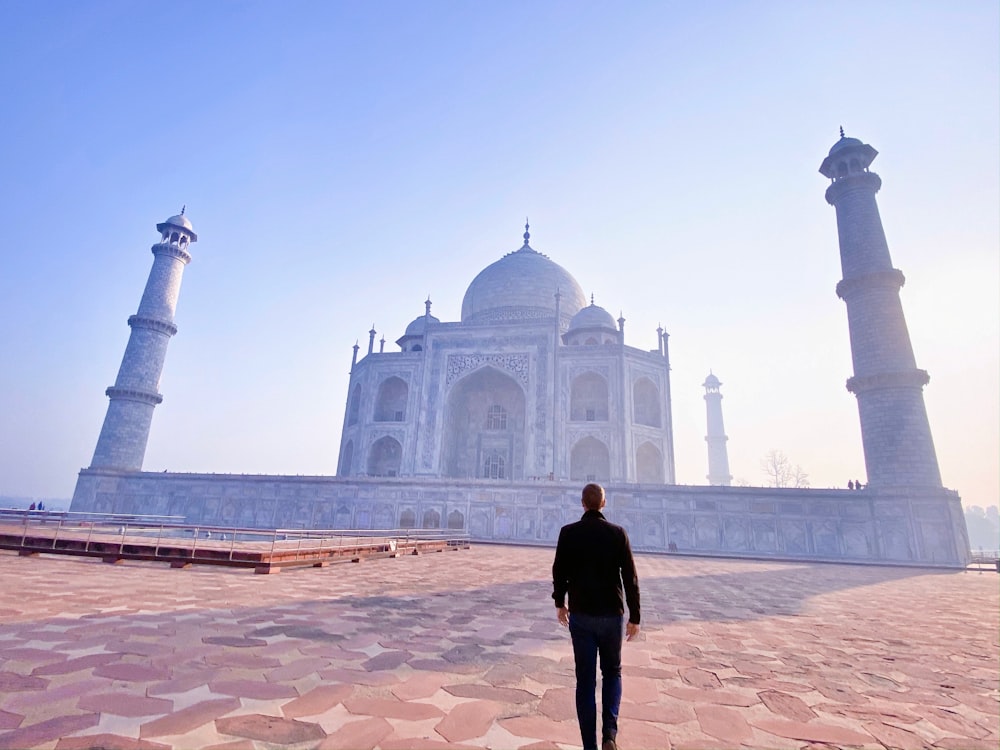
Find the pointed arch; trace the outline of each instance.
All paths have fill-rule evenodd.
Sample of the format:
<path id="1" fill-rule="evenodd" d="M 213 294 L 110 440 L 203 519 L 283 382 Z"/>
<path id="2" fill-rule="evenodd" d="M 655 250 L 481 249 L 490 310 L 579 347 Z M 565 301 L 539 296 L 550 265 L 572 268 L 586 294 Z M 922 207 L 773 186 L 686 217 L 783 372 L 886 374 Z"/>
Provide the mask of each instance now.
<path id="1" fill-rule="evenodd" d="M 660 399 L 660 392 L 656 385 L 647 377 L 641 377 L 633 384 L 633 417 L 635 423 L 658 428 L 662 426 Z"/>
<path id="2" fill-rule="evenodd" d="M 646 441 L 639 446 L 636 453 L 636 464 L 637 482 L 642 483 L 655 483 L 660 484 L 664 483 L 664 465 L 662 453 L 652 442 Z"/>
<path id="3" fill-rule="evenodd" d="M 610 477 L 610 455 L 607 445 L 594 437 L 587 436 L 578 441 L 572 448 L 570 462 L 570 478 L 575 481 L 608 481 Z"/>
<path id="4" fill-rule="evenodd" d="M 338 475 L 343 476 L 347 476 L 351 475 L 353 461 L 354 445 L 353 441 L 349 440 L 344 447 L 342 454 L 340 468 Z"/>
<path id="5" fill-rule="evenodd" d="M 512 480 L 521 478 L 523 474 L 526 422 L 526 397 L 521 385 L 508 374 L 490 366 L 485 366 L 466 375 L 455 383 L 448 394 L 445 405 L 441 457 L 441 475 L 448 477 L 467 478 L 482 477 L 488 457 L 496 456 L 497 476 L 491 478 Z M 498 475 L 502 464 L 503 476 Z"/>
<path id="6" fill-rule="evenodd" d="M 361 387 L 359 382 L 352 388 L 348 412 L 348 425 L 350 426 L 356 424 L 359 418 L 361 397 Z"/>
<path id="7" fill-rule="evenodd" d="M 404 380 L 396 376 L 392 376 L 383 381 L 379 386 L 375 407 L 374 422 L 397 422 L 404 421 L 405 417 L 408 395 L 408 385 Z"/>
<path id="8" fill-rule="evenodd" d="M 607 380 L 595 372 L 585 372 L 574 378 L 571 385 L 570 402 L 570 419 L 574 421 L 607 421 L 609 417 L 609 392 Z"/>
<path id="9" fill-rule="evenodd" d="M 370 449 L 367 464 L 367 473 L 372 476 L 398 476 L 401 464 L 402 452 L 400 443 L 394 438 L 390 436 L 384 436 L 373 443 Z"/>

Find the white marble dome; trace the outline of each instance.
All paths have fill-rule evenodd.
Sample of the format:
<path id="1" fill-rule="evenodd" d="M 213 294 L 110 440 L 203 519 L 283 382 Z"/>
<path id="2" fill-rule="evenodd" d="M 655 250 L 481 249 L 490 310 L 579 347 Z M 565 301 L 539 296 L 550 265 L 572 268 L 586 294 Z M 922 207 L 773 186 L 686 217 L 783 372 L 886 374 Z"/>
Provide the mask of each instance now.
<path id="1" fill-rule="evenodd" d="M 560 292 L 560 317 L 567 321 L 586 305 L 586 299 L 580 286 L 570 273 L 544 255 L 531 248 L 526 242 L 520 249 L 505 256 L 480 272 L 469 286 L 463 299 L 461 318 L 463 323 L 501 323 L 550 318 L 555 314 L 555 293 Z"/>

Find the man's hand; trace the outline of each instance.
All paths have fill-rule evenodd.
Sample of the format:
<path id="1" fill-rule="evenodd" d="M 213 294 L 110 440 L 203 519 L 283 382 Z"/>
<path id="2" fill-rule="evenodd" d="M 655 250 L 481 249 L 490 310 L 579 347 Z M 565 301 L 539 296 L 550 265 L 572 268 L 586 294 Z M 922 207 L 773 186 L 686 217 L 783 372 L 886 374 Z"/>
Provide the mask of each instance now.
<path id="1" fill-rule="evenodd" d="M 626 626 L 626 641 L 632 641 L 635 636 L 639 633 L 640 629 L 640 625 L 632 622 L 628 622 Z"/>
<path id="2" fill-rule="evenodd" d="M 569 621 L 569 610 L 565 607 L 558 607 L 557 610 L 557 617 L 560 624 L 568 627 Z"/>

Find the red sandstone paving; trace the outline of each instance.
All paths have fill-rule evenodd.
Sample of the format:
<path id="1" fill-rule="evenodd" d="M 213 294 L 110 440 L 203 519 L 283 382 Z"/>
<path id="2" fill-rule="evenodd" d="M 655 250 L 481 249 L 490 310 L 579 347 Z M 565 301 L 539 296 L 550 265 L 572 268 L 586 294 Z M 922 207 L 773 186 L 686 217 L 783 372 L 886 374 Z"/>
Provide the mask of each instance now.
<path id="1" fill-rule="evenodd" d="M 316 750 L 370 750 L 376 747 L 380 741 L 392 733 L 392 726 L 383 718 L 370 718 L 348 723 L 327 737 L 319 743 Z"/>
<path id="2" fill-rule="evenodd" d="M 284 704 L 281 708 L 282 712 L 286 717 L 295 718 L 320 714 L 341 703 L 352 694 L 354 687 L 350 685 L 321 685 L 295 699 Z"/>
<path id="3" fill-rule="evenodd" d="M 444 747 L 449 739 L 429 728 L 427 739 L 408 738 L 423 726 L 459 727 L 467 711 L 482 725 L 497 706 L 483 733 L 460 742 L 477 746 L 498 726 L 536 747 L 579 746 L 572 710 L 572 656 L 566 632 L 556 625 L 544 573 L 551 566 L 551 550 L 485 546 L 447 556 L 418 556 L 342 568 L 308 569 L 274 577 L 216 568 L 176 570 L 142 562 L 111 566 L 80 559 L 0 557 L 0 747 L 85 747 L 86 734 L 136 748 L 152 741 L 179 750 L 216 738 L 217 719 L 245 728 L 266 721 L 285 722 L 315 715 L 331 733 L 317 742 L 323 747 Z M 827 749 L 855 742 L 866 748 L 933 746 L 942 750 L 996 749 L 1000 741 L 997 675 L 1000 598 L 996 577 L 884 568 L 638 556 L 637 560 L 643 592 L 643 641 L 625 644 L 621 743 L 623 748 L 666 747 L 687 750 L 733 747 L 705 731 L 751 733 L 744 747 Z M 163 708 L 159 700 L 185 707 L 138 725 L 140 738 L 94 733 L 99 715 Z M 375 712 L 349 720 L 341 701 Z M 241 698 L 209 693 L 209 685 L 227 687 Z M 252 739 L 220 743 L 250 750 Z M 117 706 L 100 697 L 125 694 Z M 403 719 L 381 716 L 414 710 Z"/>
<path id="4" fill-rule="evenodd" d="M 56 745 L 56 750 L 94 750 L 94 748 L 101 748 L 101 750 L 170 750 L 171 746 L 166 744 L 117 735 L 104 733 L 61 738 Z"/>
<path id="5" fill-rule="evenodd" d="M 461 704 L 450 710 L 447 714 L 435 727 L 435 731 L 450 742 L 460 742 L 480 737 L 485 734 L 502 711 L 502 705 L 489 701 L 474 701 Z"/>

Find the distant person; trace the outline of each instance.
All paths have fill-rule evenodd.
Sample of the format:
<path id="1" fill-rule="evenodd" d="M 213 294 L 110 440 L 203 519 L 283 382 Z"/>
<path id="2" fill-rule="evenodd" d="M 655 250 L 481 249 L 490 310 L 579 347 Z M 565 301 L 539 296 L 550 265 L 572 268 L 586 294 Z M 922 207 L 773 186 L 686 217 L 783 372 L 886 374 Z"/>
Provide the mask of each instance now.
<path id="1" fill-rule="evenodd" d="M 860 481 L 861 480 L 855 480 L 855 489 L 860 490 L 864 487 Z"/>
<path id="2" fill-rule="evenodd" d="M 855 488 L 855 483 L 851 480 L 849 480 L 848 485 L 848 489 L 853 491 Z"/>
<path id="3" fill-rule="evenodd" d="M 621 662 L 624 610 L 627 601 L 629 617 L 625 630 L 629 641 L 640 631 L 640 593 L 629 539 L 624 529 L 607 521 L 601 512 L 606 503 L 604 488 L 592 482 L 583 488 L 581 501 L 585 511 L 580 521 L 561 527 L 553 566 L 553 595 L 558 621 L 569 628 L 574 652 L 576 679 L 576 707 L 584 750 L 596 750 L 596 668 L 599 657 L 602 680 L 602 750 L 616 750 L 617 722 L 622 692 Z"/>
<path id="4" fill-rule="evenodd" d="M 32 511 L 36 510 L 36 504 L 37 503 L 33 502 L 29 505 L 28 511 Z"/>

